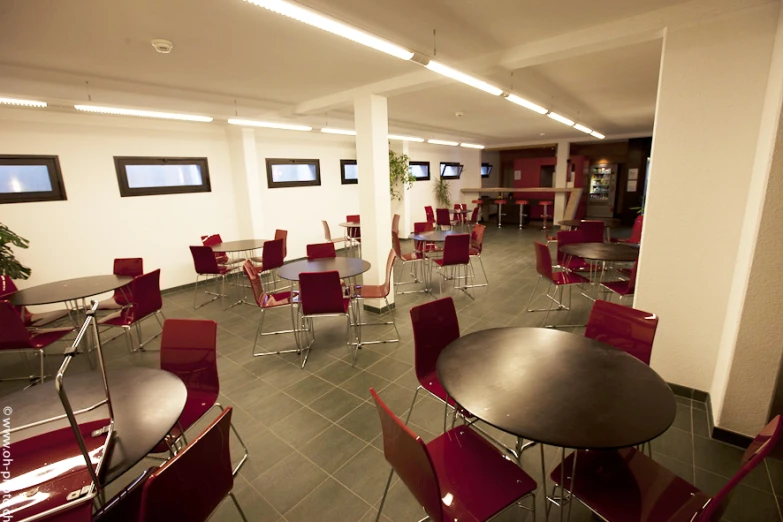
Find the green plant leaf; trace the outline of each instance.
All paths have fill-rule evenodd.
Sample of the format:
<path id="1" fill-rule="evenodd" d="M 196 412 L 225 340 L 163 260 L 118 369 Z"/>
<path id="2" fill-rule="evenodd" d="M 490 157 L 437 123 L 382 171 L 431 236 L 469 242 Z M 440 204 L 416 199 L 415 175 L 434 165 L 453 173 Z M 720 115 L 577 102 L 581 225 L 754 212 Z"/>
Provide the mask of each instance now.
<path id="1" fill-rule="evenodd" d="M 13 279 L 28 279 L 31 273 L 31 269 L 19 263 L 15 257 L 11 246 L 25 249 L 29 247 L 29 241 L 13 232 L 5 225 L 0 222 L 0 275 L 6 275 Z"/>
<path id="2" fill-rule="evenodd" d="M 402 200 L 402 191 L 409 189 L 413 186 L 413 182 L 417 179 L 409 172 L 409 164 L 410 158 L 404 154 L 399 154 L 390 149 L 389 156 L 390 195 L 392 200 Z"/>

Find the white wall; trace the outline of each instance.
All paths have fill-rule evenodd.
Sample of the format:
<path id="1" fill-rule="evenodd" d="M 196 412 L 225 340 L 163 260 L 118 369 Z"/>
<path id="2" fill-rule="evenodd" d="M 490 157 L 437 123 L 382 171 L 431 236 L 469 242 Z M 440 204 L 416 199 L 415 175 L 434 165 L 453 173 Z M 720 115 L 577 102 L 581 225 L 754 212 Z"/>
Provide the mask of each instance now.
<path id="1" fill-rule="evenodd" d="M 651 364 L 667 381 L 706 391 L 710 391 L 727 307 L 753 164 L 777 21 L 778 7 L 776 3 L 744 10 L 681 29 L 667 31 L 664 41 L 653 144 L 651 177 L 649 181 L 642 252 L 640 259 L 635 306 L 661 315 Z"/>
<path id="2" fill-rule="evenodd" d="M 219 232 L 225 240 L 239 239 L 229 152 L 224 128 L 216 125 L 153 121 L 149 120 L 27 110 L 1 109 L 0 114 L 0 154 L 58 154 L 68 201 L 6 204 L 0 206 L 0 220 L 32 243 L 29 250 L 16 250 L 19 259 L 32 269 L 32 278 L 17 285 L 23 287 L 74 277 L 111 273 L 114 257 L 144 257 L 145 270 L 161 268 L 161 285 L 165 288 L 194 282 L 195 277 L 188 245 L 200 244 L 200 235 Z M 113 156 L 159 156 L 208 157 L 212 192 L 207 193 L 120 198 Z"/>

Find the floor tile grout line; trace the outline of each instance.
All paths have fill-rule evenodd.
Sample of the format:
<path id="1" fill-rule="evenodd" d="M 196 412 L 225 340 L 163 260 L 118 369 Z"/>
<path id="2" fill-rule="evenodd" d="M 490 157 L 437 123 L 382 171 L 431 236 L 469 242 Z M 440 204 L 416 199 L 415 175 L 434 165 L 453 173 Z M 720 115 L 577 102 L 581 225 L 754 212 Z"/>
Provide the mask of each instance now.
<path id="1" fill-rule="evenodd" d="M 775 485 L 772 479 L 770 470 L 767 462 L 765 458 L 763 463 L 765 470 L 767 478 L 769 481 L 772 493 L 778 513 L 780 520 L 783 521 L 783 512 L 781 509 L 780 501 L 777 494 L 775 489 Z"/>

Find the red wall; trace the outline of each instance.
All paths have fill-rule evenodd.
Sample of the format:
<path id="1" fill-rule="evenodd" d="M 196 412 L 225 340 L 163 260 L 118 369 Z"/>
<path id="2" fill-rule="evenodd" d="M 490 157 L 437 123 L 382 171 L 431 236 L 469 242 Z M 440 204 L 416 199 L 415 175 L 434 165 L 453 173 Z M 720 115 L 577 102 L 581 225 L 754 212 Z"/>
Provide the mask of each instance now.
<path id="1" fill-rule="evenodd" d="M 540 187 L 541 166 L 556 166 L 556 157 L 540 157 L 538 158 L 518 158 L 514 160 L 514 171 L 521 171 L 521 179 L 514 181 L 514 188 Z M 530 202 L 530 208 L 526 210 L 531 219 L 540 219 L 543 208 L 537 203 L 542 200 L 554 201 L 554 192 L 542 192 L 532 193 L 517 193 L 517 197 L 523 197 Z M 570 158 L 574 174 L 574 188 L 583 187 L 583 174 L 585 163 L 589 160 L 584 156 L 578 155 Z M 578 208 L 576 218 L 581 220 L 586 214 L 586 199 L 583 197 Z M 550 216 L 553 210 L 550 206 L 549 210 Z"/>

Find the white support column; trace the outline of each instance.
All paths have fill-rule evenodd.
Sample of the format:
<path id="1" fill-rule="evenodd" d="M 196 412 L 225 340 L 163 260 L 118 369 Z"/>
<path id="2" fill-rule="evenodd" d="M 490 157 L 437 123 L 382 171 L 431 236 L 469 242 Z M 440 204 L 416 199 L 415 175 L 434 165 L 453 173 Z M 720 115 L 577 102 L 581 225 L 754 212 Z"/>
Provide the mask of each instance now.
<path id="1" fill-rule="evenodd" d="M 404 238 L 408 236 L 412 230 L 411 219 L 411 196 L 408 189 L 404 188 L 401 192 L 402 200 L 396 200 L 391 203 L 392 215 L 396 213 L 400 214 L 399 233 L 400 238 Z M 395 141 L 390 143 L 390 147 L 394 152 L 410 156 L 410 143 L 407 141 Z"/>
<path id="2" fill-rule="evenodd" d="M 260 173 L 255 132 L 252 128 L 230 129 L 229 141 L 232 169 L 234 173 L 236 205 L 240 235 L 244 238 L 256 237 L 261 238 L 265 237 L 265 224 L 262 210 L 264 206 L 264 193 L 267 189 Z"/>
<path id="3" fill-rule="evenodd" d="M 568 160 L 570 156 L 570 143 L 566 141 L 561 141 L 557 143 L 557 159 L 554 183 L 554 188 L 566 188 L 567 177 L 569 165 Z M 555 193 L 553 215 L 553 219 L 552 223 L 555 224 L 562 220 L 566 206 L 566 193 Z"/>
<path id="4" fill-rule="evenodd" d="M 385 265 L 391 246 L 391 204 L 390 199 L 388 126 L 387 101 L 385 97 L 369 94 L 358 96 L 354 101 L 357 164 L 359 175 L 360 210 L 362 229 L 362 258 L 372 263 L 372 268 L 362 276 L 365 284 L 383 284 L 385 277 Z M 378 302 L 367 301 L 366 305 L 380 309 L 385 305 L 382 301 Z M 394 303 L 394 291 L 388 297 L 390 304 Z"/>

